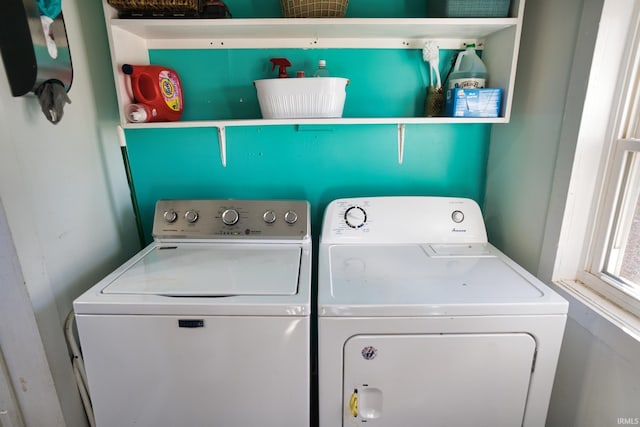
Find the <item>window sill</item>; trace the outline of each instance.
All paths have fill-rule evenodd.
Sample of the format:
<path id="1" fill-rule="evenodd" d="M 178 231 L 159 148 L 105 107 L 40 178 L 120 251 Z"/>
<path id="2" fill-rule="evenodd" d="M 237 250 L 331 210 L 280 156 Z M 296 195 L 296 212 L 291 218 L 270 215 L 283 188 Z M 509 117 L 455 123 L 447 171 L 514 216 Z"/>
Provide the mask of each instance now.
<path id="1" fill-rule="evenodd" d="M 593 335 L 630 361 L 636 364 L 640 357 L 640 318 L 626 311 L 579 282 L 568 280 L 559 280 L 552 283 L 553 288 L 569 301 L 569 317 L 579 324 Z"/>

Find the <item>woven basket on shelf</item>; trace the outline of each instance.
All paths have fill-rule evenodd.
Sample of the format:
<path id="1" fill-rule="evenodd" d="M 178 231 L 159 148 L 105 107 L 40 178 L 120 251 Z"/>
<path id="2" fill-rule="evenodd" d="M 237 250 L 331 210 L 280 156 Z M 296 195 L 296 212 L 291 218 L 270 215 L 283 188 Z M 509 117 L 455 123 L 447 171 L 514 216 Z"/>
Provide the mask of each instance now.
<path id="1" fill-rule="evenodd" d="M 345 16 L 348 3 L 348 0 L 280 0 L 284 18 L 302 18 L 307 17 L 311 18 L 318 17 L 337 17 L 341 18 Z"/>
<path id="2" fill-rule="evenodd" d="M 110 5 L 120 12 L 128 13 L 133 12 L 144 13 L 142 12 L 155 13 L 165 13 L 169 14 L 174 13 L 180 14 L 181 13 L 197 14 L 199 11 L 199 0 L 107 0 L 108 4 Z"/>

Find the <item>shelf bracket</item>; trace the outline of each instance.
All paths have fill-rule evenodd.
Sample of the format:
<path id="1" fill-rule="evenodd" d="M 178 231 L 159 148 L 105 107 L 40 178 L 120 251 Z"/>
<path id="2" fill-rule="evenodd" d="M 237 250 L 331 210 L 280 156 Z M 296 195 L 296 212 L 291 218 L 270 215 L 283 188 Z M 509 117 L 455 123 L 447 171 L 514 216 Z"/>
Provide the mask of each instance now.
<path id="1" fill-rule="evenodd" d="M 223 126 L 219 126 L 217 127 L 218 133 L 218 137 L 220 156 L 221 162 L 223 167 L 226 167 L 226 134 L 225 127 Z"/>
<path id="2" fill-rule="evenodd" d="M 405 124 L 403 123 L 398 123 L 398 135 L 397 139 L 398 149 L 398 163 L 401 164 L 403 163 L 404 148 L 405 132 Z"/>

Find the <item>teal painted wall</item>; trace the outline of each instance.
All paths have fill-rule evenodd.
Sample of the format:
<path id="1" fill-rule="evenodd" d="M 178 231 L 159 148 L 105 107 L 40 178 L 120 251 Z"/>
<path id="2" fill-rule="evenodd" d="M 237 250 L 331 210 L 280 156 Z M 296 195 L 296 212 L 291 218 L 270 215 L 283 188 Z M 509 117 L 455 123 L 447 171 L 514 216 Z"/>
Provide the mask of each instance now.
<path id="1" fill-rule="evenodd" d="M 291 126 L 227 127 L 227 168 L 221 166 L 216 129 L 155 129 L 126 131 L 129 159 L 134 188 L 146 240 L 149 242 L 155 200 L 162 198 L 232 198 L 307 199 L 312 205 L 312 233 L 318 235 L 323 210 L 329 201 L 341 197 L 377 195 L 441 195 L 469 197 L 483 203 L 490 125 L 471 124 L 467 125 L 407 125 L 403 165 L 397 163 L 397 128 L 392 125 L 325 126 L 320 129 Z"/>
<path id="2" fill-rule="evenodd" d="M 216 128 L 162 129 L 126 129 L 127 152 L 133 186 L 145 240 L 151 241 L 152 214 L 156 200 L 163 198 L 251 198 L 306 199 L 312 204 L 312 234 L 318 235 L 323 210 L 327 203 L 338 197 L 377 195 L 440 195 L 470 197 L 482 205 L 491 125 L 470 123 L 453 125 L 406 125 L 404 163 L 398 164 L 396 125 L 273 126 L 227 127 L 227 168 L 221 166 Z M 311 75 L 319 58 L 326 59 L 332 75 L 350 79 L 343 117 L 422 117 L 429 76 L 420 50 L 388 49 L 210 49 L 204 50 L 150 50 L 150 62 L 175 69 L 181 78 L 185 102 L 183 120 L 254 119 L 261 117 L 254 80 L 274 77 L 269 57 L 286 57 L 292 62 L 291 75 L 300 69 Z M 442 73 L 446 72 L 453 52 L 443 51 L 441 55 Z"/>
<path id="3" fill-rule="evenodd" d="M 305 71 L 305 76 L 312 76 L 319 59 L 325 59 L 331 75 L 349 79 L 343 117 L 419 117 L 423 115 L 426 88 L 429 84 L 428 66 L 424 63 L 421 50 L 415 49 L 222 49 L 200 50 L 150 50 L 150 63 L 173 68 L 181 78 L 185 103 L 182 120 L 243 119 L 255 119 L 261 117 L 254 80 L 277 77 L 277 69 L 273 70 L 269 58 L 286 57 L 292 64 L 288 71 L 290 76 L 295 76 L 298 70 Z M 444 77 L 455 51 L 441 51 L 441 69 Z"/>

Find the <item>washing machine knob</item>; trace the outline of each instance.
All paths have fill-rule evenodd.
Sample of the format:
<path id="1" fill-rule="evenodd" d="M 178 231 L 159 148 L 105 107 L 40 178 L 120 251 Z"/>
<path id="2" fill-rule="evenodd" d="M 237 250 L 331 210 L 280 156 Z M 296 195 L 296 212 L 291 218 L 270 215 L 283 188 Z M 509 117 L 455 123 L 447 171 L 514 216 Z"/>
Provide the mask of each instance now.
<path id="1" fill-rule="evenodd" d="M 298 218 L 298 216 L 296 212 L 292 210 L 288 210 L 284 215 L 284 220 L 289 224 L 293 224 L 297 222 Z"/>
<path id="2" fill-rule="evenodd" d="M 226 209 L 222 214 L 222 220 L 224 224 L 229 225 L 235 225 L 239 220 L 239 214 L 237 210 L 235 209 Z"/>
<path id="3" fill-rule="evenodd" d="M 176 212 L 173 210 L 167 210 L 169 211 L 165 211 L 163 215 L 164 220 L 168 223 L 172 223 L 176 221 L 178 216 Z"/>
<path id="4" fill-rule="evenodd" d="M 190 210 L 186 211 L 184 216 L 185 216 L 186 221 L 190 223 L 194 223 L 198 220 L 198 216 L 199 217 L 197 212 L 193 210 Z"/>
<path id="5" fill-rule="evenodd" d="M 351 206 L 346 210 L 344 215 L 344 219 L 347 225 L 352 228 L 360 228 L 366 223 L 367 219 L 367 215 L 364 209 L 358 206 Z"/>
<path id="6" fill-rule="evenodd" d="M 271 224 L 275 222 L 276 220 L 276 215 L 274 211 L 272 210 L 266 210 L 263 215 L 263 219 L 266 223 Z"/>

